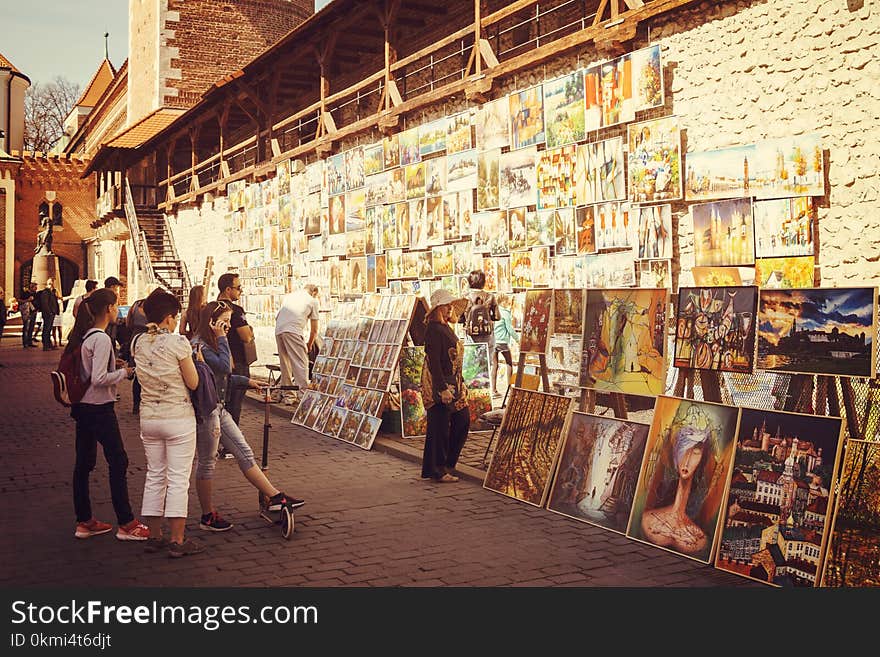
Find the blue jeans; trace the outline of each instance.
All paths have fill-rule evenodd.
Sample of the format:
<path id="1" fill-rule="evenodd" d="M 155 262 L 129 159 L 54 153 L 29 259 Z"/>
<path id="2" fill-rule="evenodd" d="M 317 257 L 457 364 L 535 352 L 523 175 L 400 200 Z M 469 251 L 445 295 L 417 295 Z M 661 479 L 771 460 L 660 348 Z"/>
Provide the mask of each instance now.
<path id="1" fill-rule="evenodd" d="M 235 457 L 241 471 L 245 472 L 257 464 L 252 449 L 229 412 L 220 404 L 207 419 L 197 425 L 197 455 L 196 478 L 202 480 L 211 480 L 213 476 L 218 446 L 218 442 Z"/>
<path id="2" fill-rule="evenodd" d="M 22 330 L 22 340 L 23 348 L 33 344 L 33 334 L 36 322 L 36 311 L 32 311 L 23 321 Z"/>

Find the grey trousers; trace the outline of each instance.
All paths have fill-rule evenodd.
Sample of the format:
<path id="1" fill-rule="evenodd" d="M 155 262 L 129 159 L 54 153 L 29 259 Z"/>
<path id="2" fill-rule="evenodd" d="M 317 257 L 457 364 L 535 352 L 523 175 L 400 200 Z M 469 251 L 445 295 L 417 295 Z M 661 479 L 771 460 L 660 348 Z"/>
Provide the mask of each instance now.
<path id="1" fill-rule="evenodd" d="M 305 390 L 309 384 L 308 371 L 308 356 L 306 344 L 303 337 L 289 332 L 284 332 L 276 335 L 276 342 L 280 361 L 282 386 L 297 385 L 301 390 Z"/>

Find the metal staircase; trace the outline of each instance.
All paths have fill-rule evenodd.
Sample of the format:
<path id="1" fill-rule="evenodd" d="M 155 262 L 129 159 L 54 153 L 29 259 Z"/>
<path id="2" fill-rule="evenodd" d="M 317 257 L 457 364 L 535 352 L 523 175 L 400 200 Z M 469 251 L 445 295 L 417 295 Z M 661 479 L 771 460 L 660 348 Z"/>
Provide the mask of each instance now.
<path id="1" fill-rule="evenodd" d="M 125 211 L 138 262 L 148 281 L 159 285 L 176 296 L 181 303 L 182 308 L 186 308 L 191 284 L 185 263 L 180 259 L 171 231 L 166 222 L 164 213 L 154 207 L 134 205 L 128 181 L 126 179 L 126 196 Z"/>

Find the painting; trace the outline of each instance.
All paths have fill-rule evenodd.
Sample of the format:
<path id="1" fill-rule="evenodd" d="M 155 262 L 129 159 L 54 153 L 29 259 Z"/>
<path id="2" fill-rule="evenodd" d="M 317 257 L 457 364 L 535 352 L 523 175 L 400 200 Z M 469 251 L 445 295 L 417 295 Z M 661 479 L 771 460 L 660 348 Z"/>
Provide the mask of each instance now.
<path id="1" fill-rule="evenodd" d="M 567 397 L 513 387 L 510 391 L 508 402 L 498 434 L 498 441 L 484 481 L 485 488 L 536 506 L 543 506 L 549 486 L 559 446 L 562 440 L 571 400 Z"/>
<path id="2" fill-rule="evenodd" d="M 761 290 L 758 308 L 758 367 L 764 370 L 857 377 L 873 377 L 875 372 L 877 289 L 872 287 Z"/>
<path id="3" fill-rule="evenodd" d="M 545 134 L 542 84 L 522 91 L 512 93 L 508 96 L 509 104 L 510 132 L 510 149 L 514 150 L 545 142 Z"/>
<path id="4" fill-rule="evenodd" d="M 840 483 L 821 583 L 825 587 L 875 587 L 880 585 L 880 560 L 876 557 L 880 543 L 880 443 L 876 442 L 849 439 L 846 444 L 846 453 L 840 477 Z"/>
<path id="5" fill-rule="evenodd" d="M 400 360 L 401 412 L 402 434 L 405 438 L 425 435 L 427 424 L 427 419 L 421 394 L 421 377 L 424 360 L 424 347 L 402 347 Z"/>
<path id="6" fill-rule="evenodd" d="M 594 221 L 595 227 L 596 249 L 600 251 L 624 248 L 632 248 L 635 242 L 635 227 L 630 218 L 630 204 L 623 202 L 609 202 L 594 206 Z"/>
<path id="7" fill-rule="evenodd" d="M 446 184 L 448 192 L 457 192 L 476 189 L 478 184 L 478 152 L 471 150 L 447 156 L 446 160 L 447 170 L 447 180 Z"/>
<path id="8" fill-rule="evenodd" d="M 553 290 L 530 290 L 526 293 L 520 344 L 520 352 L 546 353 L 547 339 L 551 329 Z"/>
<path id="9" fill-rule="evenodd" d="M 492 410 L 492 405 L 489 372 L 488 344 L 465 344 L 462 368 L 462 378 L 467 391 L 467 400 L 472 424 L 477 422 L 482 414 Z"/>
<path id="10" fill-rule="evenodd" d="M 510 258 L 510 279 L 512 288 L 532 288 L 532 283 L 531 255 L 530 251 L 512 251 Z"/>
<path id="11" fill-rule="evenodd" d="M 563 333 L 581 335 L 583 331 L 584 289 L 555 289 L 553 292 L 554 298 L 553 304 L 554 312 L 553 328 L 555 333 Z"/>
<path id="12" fill-rule="evenodd" d="M 533 147 L 504 153 L 500 157 L 500 169 L 499 173 L 500 187 L 500 208 L 514 208 L 522 206 L 534 206 L 537 202 L 537 188 L 535 163 L 537 155 L 537 148 Z"/>
<path id="13" fill-rule="evenodd" d="M 575 198 L 577 205 L 583 205 L 616 200 L 626 199 L 626 183 L 624 163 L 624 141 L 622 137 L 615 138 L 592 143 L 578 145 L 575 166 Z"/>
<path id="14" fill-rule="evenodd" d="M 388 170 L 400 166 L 400 151 L 398 134 L 397 133 L 383 138 L 382 142 L 383 152 L 383 159 L 384 169 Z"/>
<path id="15" fill-rule="evenodd" d="M 421 158 L 446 150 L 447 117 L 444 117 L 419 127 L 419 152 Z"/>
<path id="16" fill-rule="evenodd" d="M 329 200 L 329 234 L 334 235 L 344 233 L 346 217 L 345 208 L 345 195 L 331 196 Z"/>
<path id="17" fill-rule="evenodd" d="M 535 247 L 540 246 L 553 246 L 555 243 L 555 214 L 558 210 L 539 210 L 538 212 L 530 213 L 527 218 L 527 246 Z"/>
<path id="18" fill-rule="evenodd" d="M 572 208 L 560 208 L 555 210 L 546 211 L 548 215 L 548 224 L 552 226 L 553 242 L 550 246 L 554 246 L 556 256 L 573 255 L 577 253 L 577 232 L 575 220 L 575 210 Z"/>
<path id="19" fill-rule="evenodd" d="M 577 254 L 592 254 L 597 252 L 595 224 L 595 210 L 596 206 L 577 207 L 576 215 Z"/>
<path id="20" fill-rule="evenodd" d="M 397 241 L 396 246 L 401 247 L 408 247 L 410 238 L 410 230 L 409 203 L 398 203 L 394 205 L 394 215 L 393 219 L 395 224 L 395 232 Z"/>
<path id="21" fill-rule="evenodd" d="M 322 433 L 333 437 L 337 437 L 343 425 L 347 412 L 346 408 L 334 405 L 330 410 L 330 412 L 323 429 Z"/>
<path id="22" fill-rule="evenodd" d="M 681 142 L 678 118 L 673 116 L 627 126 L 628 136 L 628 163 L 629 173 L 628 180 L 629 200 L 636 202 L 656 202 L 673 200 L 682 198 L 681 177 Z"/>
<path id="23" fill-rule="evenodd" d="M 453 260 L 453 244 L 433 247 L 431 251 L 432 255 L 432 260 L 433 276 L 437 277 L 442 276 L 451 275 L 454 273 Z"/>
<path id="24" fill-rule="evenodd" d="M 622 289 L 588 289 L 586 294 L 580 376 L 581 387 L 610 392 L 654 396 L 664 392 L 666 376 L 666 321 L 668 309 L 668 289 Z"/>
<path id="25" fill-rule="evenodd" d="M 508 210 L 509 228 L 509 250 L 513 251 L 526 248 L 527 244 L 527 231 L 529 223 L 534 212 L 524 207 L 519 207 Z"/>
<path id="26" fill-rule="evenodd" d="M 585 125 L 585 104 L 584 77 L 582 72 L 579 70 L 571 74 L 543 83 L 543 90 L 544 117 L 546 126 L 546 144 L 549 149 L 581 141 L 586 138 Z"/>
<path id="27" fill-rule="evenodd" d="M 592 130 L 633 121 L 635 117 L 635 110 L 632 95 L 632 64 L 629 53 L 621 57 L 587 68 L 584 73 L 585 83 L 586 129 Z"/>
<path id="28" fill-rule="evenodd" d="M 353 444 L 363 449 L 370 450 L 381 425 L 381 418 L 372 416 L 364 412 L 362 421 L 357 432 L 354 437 Z"/>
<path id="29" fill-rule="evenodd" d="M 480 153 L 477 160 L 477 211 L 498 208 L 500 200 L 499 193 L 499 172 L 500 150 L 496 149 L 491 151 L 485 151 Z"/>
<path id="30" fill-rule="evenodd" d="M 772 289 L 810 288 L 814 286 L 815 256 L 802 256 L 800 257 L 768 258 L 757 258 L 755 264 L 755 281 L 761 288 Z"/>
<path id="31" fill-rule="evenodd" d="M 419 127 L 413 127 L 398 134 L 399 158 L 400 167 L 416 163 L 421 160 L 419 145 Z"/>
<path id="32" fill-rule="evenodd" d="M 473 233 L 472 237 L 474 252 L 496 256 L 508 254 L 508 238 L 507 211 L 496 211 L 475 213 L 472 218 L 473 226 Z"/>
<path id="33" fill-rule="evenodd" d="M 672 218 L 671 205 L 665 204 L 663 205 L 641 206 L 635 211 L 637 215 L 636 241 L 634 253 L 636 259 L 667 259 L 672 258 Z"/>
<path id="34" fill-rule="evenodd" d="M 371 176 L 380 173 L 384 170 L 384 151 L 382 142 L 372 145 L 363 147 L 363 167 L 365 176 Z"/>
<path id="35" fill-rule="evenodd" d="M 418 199 L 425 196 L 426 185 L 425 162 L 416 162 L 405 167 L 405 176 L 406 200 Z"/>
<path id="36" fill-rule="evenodd" d="M 655 45 L 630 53 L 632 68 L 632 88 L 634 103 L 634 111 L 641 111 L 664 106 L 664 82 L 661 62 L 660 45 Z"/>
<path id="37" fill-rule="evenodd" d="M 448 155 L 464 151 L 469 150 L 474 146 L 472 138 L 472 111 L 467 111 L 448 117 L 446 136 L 446 151 Z"/>
<path id="38" fill-rule="evenodd" d="M 709 287 L 740 286 L 743 282 L 739 268 L 735 267 L 710 267 L 702 266 L 692 268 L 692 273 L 696 286 L 701 287 Z"/>
<path id="39" fill-rule="evenodd" d="M 813 256 L 815 252 L 813 236 L 813 222 L 814 214 L 812 197 L 796 197 L 798 198 L 756 201 L 753 206 L 756 258 L 773 258 L 807 256 Z"/>
<path id="40" fill-rule="evenodd" d="M 620 533 L 626 532 L 650 425 L 578 412 L 574 411 L 560 452 L 559 463 L 549 497 L 548 509 L 560 514 Z"/>
<path id="41" fill-rule="evenodd" d="M 550 247 L 546 246 L 537 246 L 531 248 L 531 264 L 533 268 L 532 279 L 532 285 L 535 287 L 547 287 L 551 285 L 552 272 L 550 251 Z"/>
<path id="42" fill-rule="evenodd" d="M 843 420 L 838 417 L 828 417 L 752 408 L 741 408 L 733 471 L 721 524 L 720 547 L 714 563 L 717 568 L 763 582 L 783 587 L 812 587 L 817 586 L 831 518 L 834 477 L 843 440 Z"/>
<path id="43" fill-rule="evenodd" d="M 639 287 L 648 288 L 672 288 L 672 273 L 671 260 L 667 259 L 659 260 L 643 260 L 638 262 L 638 283 Z"/>
<path id="44" fill-rule="evenodd" d="M 447 187 L 447 178 L 446 157 L 439 157 L 430 159 L 425 161 L 425 174 L 426 178 L 425 187 L 425 193 L 429 196 L 441 194 L 445 192 Z"/>
<path id="45" fill-rule="evenodd" d="M 752 193 L 758 199 L 805 196 L 816 196 L 821 197 L 825 195 L 824 174 L 824 159 L 821 138 L 817 133 L 764 141 L 756 143 Z"/>
<path id="46" fill-rule="evenodd" d="M 542 151 L 538 156 L 536 178 L 538 197 L 538 208 L 574 207 L 575 203 L 575 169 L 577 148 L 574 144 L 555 149 Z"/>
<path id="47" fill-rule="evenodd" d="M 578 393 L 580 358 L 582 339 L 581 335 L 554 333 L 549 337 L 547 355 L 546 359 L 548 379 L 552 390 L 558 391 L 562 388 L 569 388 L 571 392 Z"/>
<path id="48" fill-rule="evenodd" d="M 694 256 L 696 266 L 731 266 L 754 265 L 755 261 L 754 230 L 751 199 L 734 199 L 709 203 L 698 204 L 691 206 L 694 228 Z"/>
<path id="49" fill-rule="evenodd" d="M 332 196 L 344 193 L 346 190 L 345 165 L 345 153 L 340 153 L 326 158 L 324 171 L 326 182 L 327 195 Z"/>
<path id="50" fill-rule="evenodd" d="M 482 105 L 476 114 L 475 128 L 476 148 L 482 151 L 506 147 L 510 144 L 510 105 L 507 97 L 502 97 Z"/>
<path id="51" fill-rule="evenodd" d="M 362 420 L 362 416 L 360 413 L 349 410 L 337 436 L 338 439 L 350 443 L 354 443 Z"/>
<path id="52" fill-rule="evenodd" d="M 758 288 L 753 286 L 735 287 L 680 287 L 676 323 L 675 348 L 673 365 L 677 367 L 746 373 L 752 372 L 754 368 L 756 329 L 755 318 L 757 314 Z"/>
<path id="53" fill-rule="evenodd" d="M 364 166 L 364 155 L 362 147 L 357 147 L 344 152 L 346 183 L 346 191 L 360 188 L 364 186 L 364 179 L 365 175 Z"/>
<path id="54" fill-rule="evenodd" d="M 755 172 L 749 168 L 755 164 L 755 145 L 746 145 L 707 151 L 687 152 L 686 159 L 685 193 L 687 201 L 703 201 L 736 198 L 747 198 L 753 195 L 754 191 L 751 186 L 755 183 L 749 178 Z"/>
<path id="55" fill-rule="evenodd" d="M 290 178 L 291 174 L 290 163 L 290 159 L 284 160 L 276 164 L 276 177 L 278 193 L 279 197 L 290 193 Z"/>
<path id="56" fill-rule="evenodd" d="M 386 256 L 383 254 L 376 256 L 376 269 L 375 267 L 376 285 L 377 288 L 383 288 L 387 286 L 387 267 Z"/>
<path id="57" fill-rule="evenodd" d="M 731 475 L 739 410 L 734 407 L 663 396 L 659 396 L 656 402 L 626 535 L 633 538 L 707 564 L 711 562 L 718 535 L 719 518 L 722 512 L 727 484 Z"/>

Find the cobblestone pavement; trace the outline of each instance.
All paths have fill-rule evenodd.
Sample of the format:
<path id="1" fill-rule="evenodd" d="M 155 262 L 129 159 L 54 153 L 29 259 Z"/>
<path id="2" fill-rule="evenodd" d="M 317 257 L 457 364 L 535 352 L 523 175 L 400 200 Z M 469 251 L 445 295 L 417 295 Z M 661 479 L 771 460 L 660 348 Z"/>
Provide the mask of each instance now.
<path id="1" fill-rule="evenodd" d="M 0 486 L 0 586 L 442 586 L 761 586 L 696 562 L 499 495 L 481 488 L 477 469 L 457 484 L 439 485 L 421 481 L 416 457 L 422 445 L 417 440 L 407 455 L 384 437 L 370 453 L 297 427 L 274 414 L 268 476 L 281 488 L 308 501 L 296 514 L 296 533 L 289 543 L 257 515 L 255 492 L 244 480 L 233 460 L 218 462 L 214 493 L 220 512 L 236 523 L 230 532 L 210 534 L 197 528 L 198 503 L 192 486 L 187 532 L 207 545 L 205 554 L 174 560 L 163 554 L 145 554 L 140 543 L 117 541 L 112 534 L 76 541 L 71 493 L 74 423 L 52 397 L 48 374 L 61 352 L 24 351 L 7 338 L 0 348 L 0 397 L 4 431 L 3 468 Z M 117 412 L 130 459 L 129 488 L 138 513 L 146 468 L 135 416 L 131 414 L 130 386 L 125 384 Z M 113 521 L 105 465 L 100 450 L 91 486 L 93 505 L 98 518 Z M 261 406 L 246 404 L 241 425 L 259 458 L 263 416 Z"/>

